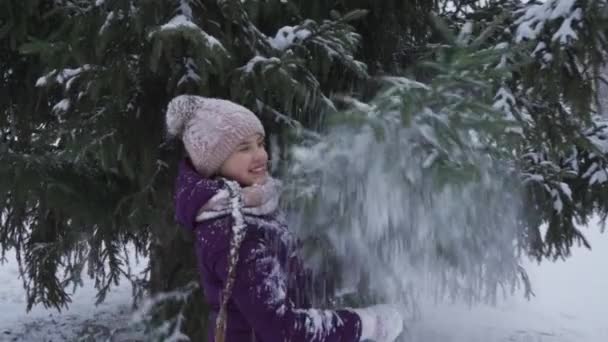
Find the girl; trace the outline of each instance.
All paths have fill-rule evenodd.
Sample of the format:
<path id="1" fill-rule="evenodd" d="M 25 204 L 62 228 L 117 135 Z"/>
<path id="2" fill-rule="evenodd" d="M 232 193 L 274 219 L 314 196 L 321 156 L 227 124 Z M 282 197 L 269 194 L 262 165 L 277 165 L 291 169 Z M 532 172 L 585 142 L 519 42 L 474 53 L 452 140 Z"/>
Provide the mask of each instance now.
<path id="1" fill-rule="evenodd" d="M 175 209 L 177 222 L 194 232 L 196 256 L 200 275 L 200 282 L 211 311 L 209 318 L 210 325 L 208 341 L 231 342 L 254 341 L 263 342 L 302 341 L 330 342 L 334 341 L 353 342 L 366 340 L 392 342 L 402 331 L 402 320 L 399 312 L 386 304 L 360 309 L 324 310 L 311 308 L 307 291 L 310 286 L 310 274 L 304 267 L 298 254 L 299 242 L 287 229 L 278 209 L 280 182 L 270 177 L 267 170 L 268 157 L 264 145 L 265 130 L 255 114 L 240 105 L 224 100 L 182 95 L 169 102 L 166 119 L 168 132 L 181 139 L 189 157 L 181 162 L 176 182 Z"/>

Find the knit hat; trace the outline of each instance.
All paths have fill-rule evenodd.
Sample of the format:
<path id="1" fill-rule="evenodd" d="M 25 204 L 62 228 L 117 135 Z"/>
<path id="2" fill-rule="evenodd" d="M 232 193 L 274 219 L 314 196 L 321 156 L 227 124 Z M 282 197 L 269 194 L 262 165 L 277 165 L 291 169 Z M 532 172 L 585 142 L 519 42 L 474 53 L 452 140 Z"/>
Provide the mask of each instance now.
<path id="1" fill-rule="evenodd" d="M 197 171 L 206 177 L 212 176 L 243 140 L 255 134 L 265 135 L 263 125 L 254 113 L 242 106 L 226 100 L 190 95 L 180 95 L 171 100 L 167 107 L 166 121 L 167 129 L 169 134 L 180 137 L 193 164 Z"/>

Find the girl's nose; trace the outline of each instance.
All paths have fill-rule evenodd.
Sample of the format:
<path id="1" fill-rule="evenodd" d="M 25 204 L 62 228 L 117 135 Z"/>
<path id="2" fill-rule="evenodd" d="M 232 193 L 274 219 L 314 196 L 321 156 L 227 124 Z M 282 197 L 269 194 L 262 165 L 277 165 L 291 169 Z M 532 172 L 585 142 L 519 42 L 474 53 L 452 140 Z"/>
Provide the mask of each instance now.
<path id="1" fill-rule="evenodd" d="M 267 162 L 268 158 L 268 155 L 266 151 L 265 147 L 261 146 L 256 150 L 255 159 L 258 162 Z"/>

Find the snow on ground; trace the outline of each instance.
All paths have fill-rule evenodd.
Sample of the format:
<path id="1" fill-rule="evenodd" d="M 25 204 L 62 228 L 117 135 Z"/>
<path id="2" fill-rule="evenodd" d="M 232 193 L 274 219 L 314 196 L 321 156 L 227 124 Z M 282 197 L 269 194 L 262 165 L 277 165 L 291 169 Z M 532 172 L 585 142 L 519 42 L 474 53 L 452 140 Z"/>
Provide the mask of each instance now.
<path id="1" fill-rule="evenodd" d="M 601 234 L 597 225 L 584 230 L 593 247 L 592 252 L 582 248 L 575 248 L 572 257 L 565 261 L 540 264 L 528 263 L 527 268 L 537 295 L 528 302 L 520 293 L 493 306 L 481 305 L 469 308 L 462 304 L 444 305 L 424 305 L 420 320 L 409 324 L 406 340 L 420 342 L 601 342 L 608 341 L 608 257 L 608 234 Z M 130 285 L 125 282 L 111 292 L 103 304 L 95 306 L 95 292 L 90 281 L 74 295 L 70 309 L 61 313 L 36 306 L 29 314 L 25 312 L 25 297 L 16 262 L 9 253 L 7 263 L 0 265 L 0 341 L 31 342 L 84 341 L 144 341 L 141 336 L 126 327 L 130 319 Z"/>
<path id="2" fill-rule="evenodd" d="M 128 326 L 131 321 L 131 285 L 125 281 L 109 293 L 104 303 L 95 306 L 96 292 L 92 281 L 83 278 L 84 286 L 76 291 L 68 310 L 64 310 L 60 313 L 55 309 L 46 309 L 42 306 L 36 306 L 27 314 L 26 309 L 26 296 L 19 274 L 18 265 L 11 250 L 6 256 L 7 262 L 0 266 L 0 341 L 39 342 L 76 341 L 142 341 L 139 335 Z"/>
<path id="3" fill-rule="evenodd" d="M 593 246 L 591 251 L 581 247 L 574 248 L 572 256 L 565 261 L 537 263 L 529 261 L 525 266 L 531 279 L 536 296 L 527 301 L 520 292 L 494 306 L 480 305 L 470 308 L 463 304 L 441 305 L 425 304 L 421 319 L 410 326 L 409 336 L 416 338 L 411 341 L 439 342 L 608 342 L 608 232 L 602 234 L 596 224 L 582 231 Z"/>

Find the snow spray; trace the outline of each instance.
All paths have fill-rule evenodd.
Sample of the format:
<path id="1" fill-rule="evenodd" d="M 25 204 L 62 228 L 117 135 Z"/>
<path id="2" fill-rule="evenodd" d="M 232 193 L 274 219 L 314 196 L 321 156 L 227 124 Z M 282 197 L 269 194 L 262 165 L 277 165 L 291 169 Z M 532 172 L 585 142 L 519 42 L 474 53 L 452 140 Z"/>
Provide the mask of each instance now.
<path id="1" fill-rule="evenodd" d="M 354 302 L 346 300 L 340 304 L 364 305 L 376 303 L 389 303 L 398 305 L 408 319 L 416 319 L 429 299 L 436 301 L 464 300 L 469 303 L 494 300 L 503 293 L 507 294 L 518 286 L 520 273 L 518 246 L 521 206 L 520 193 L 509 164 L 495 159 L 475 148 L 452 150 L 468 161 L 455 169 L 443 167 L 437 153 L 424 147 L 423 141 L 434 138 L 428 128 L 414 123 L 408 127 L 400 123 L 396 113 L 383 113 L 382 119 L 373 124 L 351 125 L 336 125 L 330 128 L 314 143 L 293 148 L 287 180 L 290 220 L 304 241 L 312 241 L 314 246 L 307 255 L 308 264 L 318 273 L 329 274 L 336 283 L 337 298 L 355 298 Z"/>

